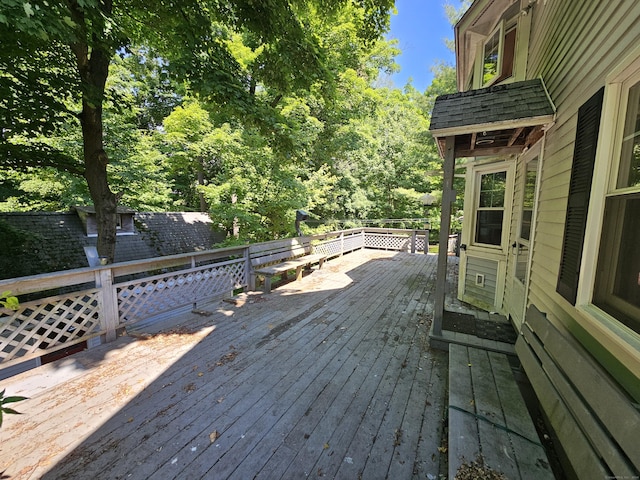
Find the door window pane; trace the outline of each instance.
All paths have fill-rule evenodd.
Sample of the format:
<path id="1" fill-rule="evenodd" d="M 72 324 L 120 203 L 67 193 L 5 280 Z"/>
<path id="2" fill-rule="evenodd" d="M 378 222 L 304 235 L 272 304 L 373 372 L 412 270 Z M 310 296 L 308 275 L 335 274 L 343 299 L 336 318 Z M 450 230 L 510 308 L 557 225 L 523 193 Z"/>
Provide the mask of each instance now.
<path id="1" fill-rule="evenodd" d="M 489 207 L 504 207 L 504 200 L 506 180 L 506 171 L 483 174 L 480 181 L 480 197 L 479 206 L 480 208 Z"/>
<path id="2" fill-rule="evenodd" d="M 478 204 L 476 218 L 476 229 L 475 242 L 490 245 L 501 245 L 504 211 L 504 207 L 506 180 L 506 171 L 499 171 L 480 175 L 479 185 Z"/>
<path id="3" fill-rule="evenodd" d="M 535 157 L 527 163 L 523 189 L 522 208 L 520 227 L 520 232 L 514 247 L 516 256 L 515 263 L 515 278 L 524 284 L 528 273 L 529 257 L 529 243 L 531 235 L 531 227 L 536 189 L 536 183 L 538 159 Z"/>
<path id="4" fill-rule="evenodd" d="M 524 190 L 522 213 L 520 233 L 520 239 L 530 240 L 532 214 L 533 210 L 536 185 L 537 165 L 537 158 L 527 163 L 527 169 Z"/>
<path id="5" fill-rule="evenodd" d="M 501 243 L 503 218 L 503 210 L 482 210 L 477 212 L 476 242 L 479 243 L 494 245 L 500 245 Z"/>

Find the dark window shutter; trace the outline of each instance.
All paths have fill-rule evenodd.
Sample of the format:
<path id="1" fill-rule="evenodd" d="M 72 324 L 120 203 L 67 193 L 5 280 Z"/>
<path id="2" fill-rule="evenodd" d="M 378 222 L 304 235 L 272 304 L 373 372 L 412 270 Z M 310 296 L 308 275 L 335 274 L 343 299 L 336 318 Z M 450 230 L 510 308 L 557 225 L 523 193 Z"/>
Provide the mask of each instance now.
<path id="1" fill-rule="evenodd" d="M 561 261 L 557 287 L 557 292 L 575 306 L 588 209 L 602 107 L 604 90 L 604 86 L 579 109 L 575 143 L 566 217 Z"/>

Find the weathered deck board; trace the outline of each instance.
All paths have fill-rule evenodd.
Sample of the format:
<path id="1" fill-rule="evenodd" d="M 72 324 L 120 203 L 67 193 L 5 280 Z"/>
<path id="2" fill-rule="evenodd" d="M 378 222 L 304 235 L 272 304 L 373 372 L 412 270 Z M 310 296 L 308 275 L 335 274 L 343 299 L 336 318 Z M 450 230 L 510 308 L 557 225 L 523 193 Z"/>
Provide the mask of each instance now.
<path id="1" fill-rule="evenodd" d="M 539 442 L 538 435 L 515 380 L 506 355 L 481 349 L 451 344 L 450 349 L 449 380 L 449 478 L 453 478 L 461 465 L 476 461 L 510 479 L 554 479 L 544 448 Z"/>
<path id="2" fill-rule="evenodd" d="M 454 478 L 458 470 L 463 463 L 474 462 L 480 453 L 480 444 L 477 423 L 473 417 L 465 413 L 465 411 L 475 411 L 474 398 L 469 355 L 466 347 L 458 348 L 452 345 L 449 351 L 449 402 L 450 408 L 448 414 L 449 421 L 448 442 L 449 455 L 448 472 L 448 478 Z"/>
<path id="3" fill-rule="evenodd" d="M 0 434 L 3 453 L 0 457 L 0 470 L 14 478 L 159 478 L 359 478 L 437 478 L 440 470 L 442 419 L 445 402 L 447 354 L 429 350 L 427 336 L 431 319 L 435 256 L 363 251 L 335 259 L 308 277 L 276 289 L 270 296 L 248 295 L 237 305 L 222 302 L 203 307 L 211 316 L 186 315 L 166 332 L 134 340 L 129 336 L 66 360 L 84 369 L 78 376 L 34 395 L 17 408 L 25 415 L 7 417 Z M 25 382 L 25 373 L 6 384 L 8 395 Z M 55 376 L 55 366 L 46 366 Z M 81 362 L 82 356 L 95 358 Z"/>

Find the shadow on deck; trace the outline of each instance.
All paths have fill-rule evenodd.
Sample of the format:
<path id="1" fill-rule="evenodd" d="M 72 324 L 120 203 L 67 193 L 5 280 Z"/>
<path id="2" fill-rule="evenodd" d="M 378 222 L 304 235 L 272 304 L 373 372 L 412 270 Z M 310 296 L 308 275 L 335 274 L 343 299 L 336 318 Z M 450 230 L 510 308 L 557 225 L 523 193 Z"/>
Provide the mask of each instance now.
<path id="1" fill-rule="evenodd" d="M 238 296 L 234 301 L 213 302 L 197 311 L 121 337 L 115 341 L 3 381 L 7 394 L 31 397 L 15 407 L 24 415 L 7 417 L 0 432 L 3 449 L 0 472 L 13 479 L 42 478 L 146 479 L 151 478 L 255 478 L 434 479 L 446 477 L 446 427 L 448 358 L 446 352 L 430 349 L 428 334 L 432 318 L 437 256 L 365 250 L 335 259 L 302 280 L 282 286 L 269 295 L 251 293 Z"/>

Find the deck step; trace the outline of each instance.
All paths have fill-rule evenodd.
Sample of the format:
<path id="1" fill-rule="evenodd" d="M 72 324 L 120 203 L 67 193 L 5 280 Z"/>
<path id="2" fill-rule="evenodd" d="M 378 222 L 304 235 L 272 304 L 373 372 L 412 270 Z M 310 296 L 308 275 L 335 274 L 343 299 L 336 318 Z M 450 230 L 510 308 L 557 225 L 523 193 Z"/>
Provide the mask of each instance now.
<path id="1" fill-rule="evenodd" d="M 450 344 L 449 349 L 449 427 L 448 438 L 449 478 L 453 479 L 463 464 L 469 465 L 473 462 L 481 463 L 486 468 L 503 473 L 508 479 L 554 479 L 546 454 L 512 372 L 507 355 L 462 345 Z"/>

